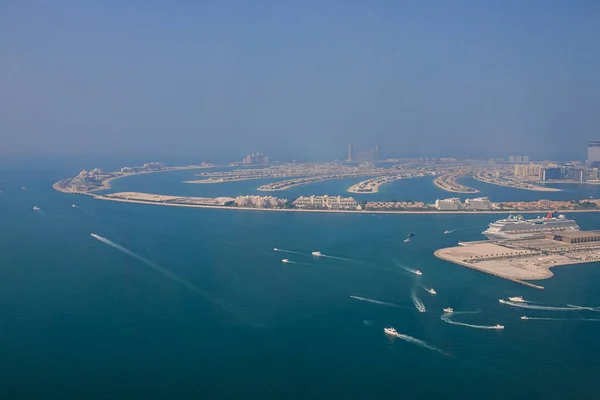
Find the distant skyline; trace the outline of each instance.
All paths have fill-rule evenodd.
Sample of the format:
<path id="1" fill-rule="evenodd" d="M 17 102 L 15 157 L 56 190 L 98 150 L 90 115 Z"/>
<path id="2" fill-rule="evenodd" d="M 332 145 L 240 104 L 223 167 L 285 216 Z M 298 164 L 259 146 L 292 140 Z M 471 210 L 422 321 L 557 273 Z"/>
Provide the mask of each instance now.
<path id="1" fill-rule="evenodd" d="M 366 149 L 379 145 L 383 156 L 466 157 L 507 157 L 513 154 L 529 155 L 533 159 L 586 159 L 588 140 L 600 138 L 600 2 L 582 0 L 577 2 L 552 1 L 456 2 L 269 1 L 177 2 L 54 2 L 4 1 L 0 7 L 0 154 L 174 154 L 236 159 L 258 150 L 273 159 L 345 159 L 349 142 Z"/>

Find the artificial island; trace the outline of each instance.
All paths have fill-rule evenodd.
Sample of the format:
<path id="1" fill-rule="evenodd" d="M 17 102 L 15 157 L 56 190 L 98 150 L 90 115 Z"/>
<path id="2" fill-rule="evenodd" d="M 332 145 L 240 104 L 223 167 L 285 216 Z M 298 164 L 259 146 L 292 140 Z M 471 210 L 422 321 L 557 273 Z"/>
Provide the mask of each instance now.
<path id="1" fill-rule="evenodd" d="M 349 150 L 349 159 L 345 161 L 310 163 L 285 162 L 269 163 L 268 158 L 259 153 L 251 154 L 240 163 L 232 163 L 218 170 L 210 171 L 216 165 L 204 162 L 198 165 L 166 167 L 162 162 L 151 162 L 138 167 L 124 167 L 119 171 L 107 172 L 97 169 L 82 171 L 76 176 L 55 183 L 53 187 L 62 192 L 89 196 L 102 200 L 167 206 L 293 212 L 380 213 L 398 214 L 407 213 L 500 213 L 517 215 L 498 222 L 539 226 L 555 220 L 560 224 L 565 217 L 553 217 L 553 211 L 580 212 L 600 211 L 600 200 L 595 199 L 554 201 L 549 200 L 494 202 L 486 197 L 475 197 L 462 200 L 457 197 L 439 199 L 430 204 L 420 201 L 378 201 L 360 200 L 340 195 L 311 195 L 288 199 L 271 195 L 250 195 L 210 197 L 196 197 L 134 192 L 105 193 L 113 180 L 138 174 L 155 173 L 187 169 L 204 169 L 197 173 L 198 179 L 183 181 L 184 184 L 218 184 L 237 181 L 273 180 L 256 186 L 256 190 L 266 192 L 283 192 L 291 187 L 329 180 L 364 178 L 347 188 L 347 192 L 362 195 L 377 193 L 382 186 L 399 180 L 430 177 L 433 184 L 444 191 L 466 195 L 479 193 L 477 189 L 467 186 L 461 180 L 468 177 L 490 184 L 538 192 L 560 191 L 543 185 L 551 182 L 600 184 L 598 170 L 600 159 L 590 168 L 574 162 L 560 164 L 550 162 L 532 163 L 525 157 L 510 156 L 509 160 L 458 160 L 453 158 L 423 159 L 352 160 Z M 539 289 L 544 287 L 526 281 L 547 279 L 553 276 L 550 268 L 561 265 L 600 261 L 600 232 L 577 231 L 566 231 L 547 229 L 526 237 L 490 237 L 487 241 L 461 242 L 458 246 L 438 250 L 433 254 L 441 259 L 502 278 Z M 526 220 L 517 214 L 550 212 L 546 220 Z"/>

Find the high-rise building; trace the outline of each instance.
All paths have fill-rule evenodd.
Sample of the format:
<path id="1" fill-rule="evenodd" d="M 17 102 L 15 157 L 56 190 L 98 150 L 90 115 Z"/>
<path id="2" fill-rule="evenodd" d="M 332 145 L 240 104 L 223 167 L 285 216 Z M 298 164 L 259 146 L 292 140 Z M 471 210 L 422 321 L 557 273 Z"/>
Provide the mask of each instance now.
<path id="1" fill-rule="evenodd" d="M 529 156 L 523 156 L 522 161 L 526 163 L 529 162 Z"/>
<path id="2" fill-rule="evenodd" d="M 600 167 L 600 140 L 590 140 L 588 144 L 588 148 L 587 165 L 592 168 Z"/>
<path id="3" fill-rule="evenodd" d="M 348 156 L 347 161 L 351 162 L 354 161 L 354 149 L 352 144 L 349 144 L 348 147 Z"/>
<path id="4" fill-rule="evenodd" d="M 242 162 L 246 164 L 255 164 L 253 165 L 267 164 L 269 163 L 269 159 L 261 153 L 252 153 L 243 159 Z"/>
<path id="5" fill-rule="evenodd" d="M 522 162 L 523 162 L 523 160 L 522 156 L 515 156 L 515 162 L 519 163 Z"/>
<path id="6" fill-rule="evenodd" d="M 381 159 L 380 149 L 379 146 L 377 146 L 373 149 L 372 156 L 373 161 L 377 161 Z"/>
<path id="7" fill-rule="evenodd" d="M 511 156 L 513 155 L 509 156 L 509 162 L 514 162 L 515 160 L 515 156 Z"/>

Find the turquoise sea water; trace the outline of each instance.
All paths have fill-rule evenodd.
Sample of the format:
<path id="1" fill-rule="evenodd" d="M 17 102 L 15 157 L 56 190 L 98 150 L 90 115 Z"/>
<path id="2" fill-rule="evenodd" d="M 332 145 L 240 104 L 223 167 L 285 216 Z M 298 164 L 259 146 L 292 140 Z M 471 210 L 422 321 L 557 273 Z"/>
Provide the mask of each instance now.
<path id="1" fill-rule="evenodd" d="M 529 300 L 555 305 L 600 305 L 600 263 L 558 267 L 552 280 L 543 281 L 546 291 L 535 290 L 438 260 L 431 254 L 438 248 L 482 238 L 479 232 L 498 215 L 362 215 L 255 212 L 177 208 L 100 201 L 53 191 L 50 184 L 78 170 L 73 166 L 41 169 L 16 167 L 0 169 L 0 241 L 2 257 L 0 287 L 0 392 L 3 398 L 75 398 L 98 399 L 131 398 L 300 398 L 597 398 L 600 388 L 600 322 L 576 320 L 580 318 L 600 318 L 599 312 L 558 312 L 516 309 L 499 304 L 497 298 L 520 295 Z M 115 181 L 114 189 L 197 195 L 232 195 L 252 192 L 256 182 L 240 182 L 222 185 L 183 185 L 180 181 L 194 176 L 191 170 L 138 176 Z M 380 193 L 427 201 L 443 194 L 427 179 L 397 182 Z M 440 320 L 441 309 L 449 306 L 458 311 L 481 311 L 455 318 L 476 325 L 505 324 L 505 331 L 482 330 L 448 324 Z M 348 180 L 295 187 L 296 194 L 343 192 Z M 384 336 L 383 328 L 389 326 L 451 354 L 447 357 L 424 346 Z M 599 229 L 600 214 L 574 214 L 583 229 Z M 138 259 L 89 236 L 93 232 L 133 252 Z M 428 310 L 419 314 L 410 298 L 413 290 Z M 546 321 L 521 321 L 520 315 L 566 319 Z M 356 300 L 352 296 L 383 301 L 397 307 Z M 494 186 L 495 196 L 514 195 Z M 409 231 L 417 233 L 410 243 L 402 243 Z M 422 287 L 434 287 L 438 294 L 432 297 Z M 338 258 L 310 256 L 312 250 Z M 422 270 L 421 278 L 401 267 Z M 274 247 L 301 253 L 273 252 Z M 281 258 L 289 258 L 294 264 L 281 264 Z M 457 229 L 453 234 L 443 235 L 445 229 Z M 518 191 L 523 197 L 535 192 Z"/>

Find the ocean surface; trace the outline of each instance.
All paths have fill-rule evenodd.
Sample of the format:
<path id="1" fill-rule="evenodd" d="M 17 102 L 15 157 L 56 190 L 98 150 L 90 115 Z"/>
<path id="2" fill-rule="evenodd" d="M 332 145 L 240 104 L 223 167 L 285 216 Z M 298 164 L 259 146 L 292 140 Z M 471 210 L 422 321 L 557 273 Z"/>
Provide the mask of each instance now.
<path id="1" fill-rule="evenodd" d="M 111 202 L 55 192 L 52 183 L 90 166 L 56 161 L 51 164 L 0 163 L 0 345 L 0 394 L 6 399 L 96 399 L 141 398 L 145 399 L 322 398 L 335 399 L 598 398 L 600 394 L 600 312 L 521 309 L 499 304 L 497 299 L 520 295 L 540 306 L 600 306 L 600 263 L 556 267 L 554 279 L 543 281 L 546 290 L 538 291 L 436 259 L 432 252 L 464 240 L 482 239 L 480 232 L 499 215 L 359 215 L 259 212 L 182 208 Z M 255 193 L 258 181 L 195 186 L 180 181 L 194 178 L 193 170 L 135 176 L 114 181 L 113 191 L 132 190 L 168 194 L 211 196 Z M 495 201 L 545 198 L 585 198 L 599 195 L 600 188 L 565 185 L 569 192 L 539 193 L 472 183 Z M 431 201 L 448 195 L 438 190 L 428 178 L 402 181 L 386 186 L 373 197 Z M 358 178 L 300 186 L 283 193 L 288 197 L 311 194 L 345 194 L 345 189 Z M 444 306 L 475 313 L 454 315 L 453 320 L 477 326 L 506 325 L 501 332 L 451 324 L 440 319 Z M 600 229 L 600 213 L 573 214 L 583 229 Z M 383 327 L 392 327 L 418 341 L 385 336 Z M 556 319 L 522 321 L 520 315 Z M 427 312 L 418 313 L 414 300 L 422 302 Z M 409 244 L 402 241 L 410 232 L 416 233 Z M 433 287 L 438 292 L 434 297 L 423 289 Z M 312 257 L 311 251 L 321 251 L 326 257 Z"/>

